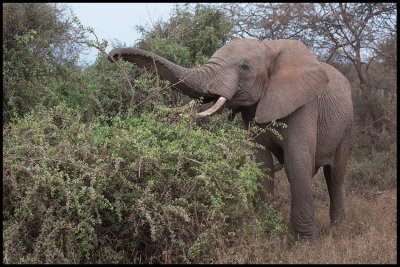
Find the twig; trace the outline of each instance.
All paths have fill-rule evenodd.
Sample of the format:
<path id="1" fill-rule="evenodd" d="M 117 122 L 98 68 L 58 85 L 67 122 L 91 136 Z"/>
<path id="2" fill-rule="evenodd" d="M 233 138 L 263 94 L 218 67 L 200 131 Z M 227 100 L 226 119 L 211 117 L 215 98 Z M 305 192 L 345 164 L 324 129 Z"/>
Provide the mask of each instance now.
<path id="1" fill-rule="evenodd" d="M 173 84 L 167 85 L 155 93 L 149 96 L 145 99 L 134 106 L 134 108 L 135 108 L 152 98 L 156 95 L 165 90 L 166 89 L 173 87 L 182 82 L 186 79 L 190 77 L 192 74 L 193 76 L 194 70 L 192 73 L 180 80 Z"/>
<path id="2" fill-rule="evenodd" d="M 248 130 L 248 141 L 253 141 L 259 136 L 265 132 L 265 130 L 267 130 L 270 126 L 273 123 L 271 122 L 266 126 L 264 128 L 263 127 L 261 132 L 256 135 L 252 137 L 251 136 L 251 130 L 250 123 L 249 121 Z"/>
<path id="3" fill-rule="evenodd" d="M 198 164 L 203 165 L 203 163 L 193 159 L 186 157 L 182 157 L 185 158 L 187 160 L 191 161 Z"/>
<path id="4" fill-rule="evenodd" d="M 135 91 L 126 72 L 123 69 L 119 63 L 113 57 L 112 59 L 113 61 L 121 71 L 123 74 L 127 82 L 129 87 L 131 90 L 131 95 L 130 108 L 132 108 L 133 104 L 134 94 L 135 96 Z M 82 44 L 86 44 L 86 45 L 94 47 L 97 49 L 107 57 L 108 57 L 108 55 L 104 50 L 104 48 L 97 45 L 93 43 L 89 43 L 84 41 L 74 41 L 74 42 Z M 95 36 L 97 43 L 100 43 L 98 38 L 94 31 L 89 31 Z"/>
<path id="5" fill-rule="evenodd" d="M 123 73 L 125 78 L 127 81 L 129 88 L 130 86 L 131 92 L 131 97 L 130 104 L 130 108 L 132 108 L 133 104 L 134 94 L 135 96 L 135 91 L 132 85 L 131 84 L 130 80 L 127 74 L 123 69 L 119 63 L 120 62 L 117 62 L 113 57 L 112 59 L 113 61 L 122 72 Z M 108 56 L 106 52 L 105 51 L 101 51 L 107 56 Z"/>
<path id="6" fill-rule="evenodd" d="M 351 57 L 352 58 L 347 52 L 345 49 L 343 44 L 340 39 L 336 39 L 336 42 L 337 40 L 342 47 L 344 52 L 350 60 Z"/>

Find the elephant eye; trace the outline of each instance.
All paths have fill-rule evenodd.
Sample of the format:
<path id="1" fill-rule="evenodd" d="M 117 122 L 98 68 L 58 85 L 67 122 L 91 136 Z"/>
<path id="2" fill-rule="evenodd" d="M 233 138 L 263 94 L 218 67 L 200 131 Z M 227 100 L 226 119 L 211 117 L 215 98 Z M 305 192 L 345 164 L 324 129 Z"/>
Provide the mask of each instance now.
<path id="1" fill-rule="evenodd" d="M 240 69 L 247 71 L 249 70 L 249 66 L 245 64 L 241 64 L 243 65 L 240 65 Z"/>

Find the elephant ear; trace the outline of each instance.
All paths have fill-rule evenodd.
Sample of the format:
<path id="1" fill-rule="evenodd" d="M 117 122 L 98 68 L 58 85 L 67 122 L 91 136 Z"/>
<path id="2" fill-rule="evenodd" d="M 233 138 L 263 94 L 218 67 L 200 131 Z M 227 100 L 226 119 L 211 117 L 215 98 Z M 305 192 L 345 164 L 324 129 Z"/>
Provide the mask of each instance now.
<path id="1" fill-rule="evenodd" d="M 308 102 L 326 86 L 329 80 L 326 72 L 314 56 L 305 45 L 297 41 L 291 40 L 275 40 L 263 43 L 267 47 L 267 51 L 277 51 L 270 67 L 270 76 L 256 109 L 256 121 L 259 123 L 265 123 L 277 119 L 285 117 L 300 107 Z"/>

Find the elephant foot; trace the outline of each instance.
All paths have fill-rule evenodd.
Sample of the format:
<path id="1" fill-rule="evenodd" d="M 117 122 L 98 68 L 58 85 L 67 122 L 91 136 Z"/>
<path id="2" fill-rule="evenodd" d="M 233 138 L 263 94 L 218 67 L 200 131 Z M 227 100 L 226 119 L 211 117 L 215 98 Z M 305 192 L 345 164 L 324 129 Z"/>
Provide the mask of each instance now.
<path id="1" fill-rule="evenodd" d="M 318 234 L 315 232 L 311 234 L 305 234 L 295 233 L 295 240 L 297 241 L 311 243 L 316 244 L 318 240 Z"/>
<path id="2" fill-rule="evenodd" d="M 338 225 L 342 223 L 345 219 L 345 210 L 343 206 L 341 207 L 336 207 L 332 205 L 331 204 L 330 215 L 330 221 L 331 225 Z"/>
<path id="3" fill-rule="evenodd" d="M 330 224 L 333 226 L 338 226 L 342 224 L 344 222 L 345 218 L 346 217 L 342 216 L 340 217 L 334 218 L 332 219 L 331 217 Z"/>
<path id="4" fill-rule="evenodd" d="M 306 223 L 303 221 L 301 225 L 298 221 L 297 223 L 292 217 L 291 223 L 293 227 L 294 235 L 296 241 L 309 242 L 313 243 L 317 241 L 318 237 L 318 234 L 315 220 L 311 221 L 309 221 Z"/>

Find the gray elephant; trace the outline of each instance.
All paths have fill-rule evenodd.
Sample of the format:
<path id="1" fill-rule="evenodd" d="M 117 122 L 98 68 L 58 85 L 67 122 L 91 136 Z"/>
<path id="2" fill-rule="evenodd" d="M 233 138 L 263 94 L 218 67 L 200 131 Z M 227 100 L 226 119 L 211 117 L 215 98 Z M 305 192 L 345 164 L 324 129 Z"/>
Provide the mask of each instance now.
<path id="1" fill-rule="evenodd" d="M 217 50 L 205 65 L 199 68 L 192 69 L 181 67 L 155 54 L 135 48 L 122 48 L 112 50 L 109 54 L 109 60 L 113 62 L 121 58 L 148 69 L 156 69 L 161 78 L 171 81 L 175 89 L 192 98 L 203 97 L 205 102 L 216 101 L 210 109 L 198 114 L 198 117 L 208 116 L 224 107 L 231 109 L 236 113 L 241 113 L 246 128 L 254 118 L 259 127 L 264 127 L 273 120 L 284 122 L 288 126 L 278 130 L 284 139 L 278 139 L 273 133 L 267 132 L 258 136 L 255 141 L 266 147 L 256 152 L 256 159 L 266 167 L 266 174 L 273 177 L 273 165 L 272 152 L 284 167 L 290 184 L 291 196 L 291 221 L 297 239 L 316 241 L 317 234 L 312 186 L 312 178 L 322 166 L 328 188 L 330 200 L 330 214 L 331 222 L 341 221 L 345 216 L 344 193 L 343 182 L 348 157 L 353 114 L 350 86 L 346 78 L 332 66 L 318 61 L 304 44 L 294 40 L 284 40 L 262 41 L 247 39 L 234 40 Z M 263 179 L 262 184 L 265 190 L 260 190 L 260 194 L 265 200 L 265 191 L 273 194 L 273 180 Z"/>

